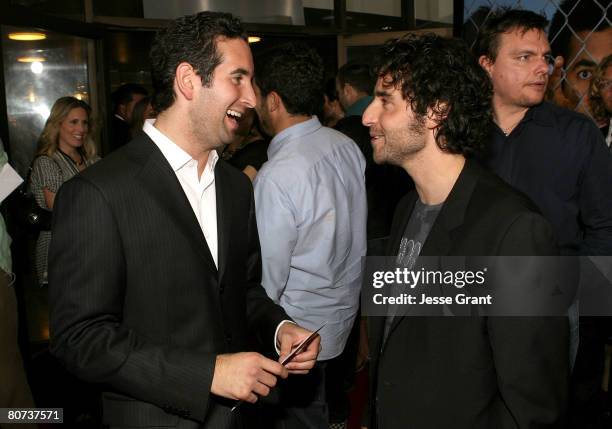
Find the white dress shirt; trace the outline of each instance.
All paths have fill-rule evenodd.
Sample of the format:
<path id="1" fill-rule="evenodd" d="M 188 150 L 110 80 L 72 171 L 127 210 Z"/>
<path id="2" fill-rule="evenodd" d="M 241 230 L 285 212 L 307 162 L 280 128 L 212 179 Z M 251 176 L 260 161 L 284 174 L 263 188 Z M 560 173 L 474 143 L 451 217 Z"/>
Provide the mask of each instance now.
<path id="1" fill-rule="evenodd" d="M 174 171 L 184 192 L 187 197 L 204 235 L 216 266 L 218 267 L 218 246 L 216 200 L 216 194 L 214 170 L 219 157 L 215 150 L 210 151 L 207 163 L 201 177 L 198 177 L 197 162 L 187 153 L 154 126 L 155 119 L 146 119 L 142 130 L 150 137 L 160 150 Z M 274 336 L 274 345 L 278 353 L 280 352 L 277 340 L 280 327 L 285 323 L 293 323 L 289 320 L 284 320 L 277 326 Z"/>
<path id="2" fill-rule="evenodd" d="M 215 263 L 218 268 L 218 245 L 216 199 L 215 179 L 214 170 L 219 157 L 215 150 L 211 150 L 201 177 L 198 176 L 198 162 L 154 126 L 155 119 L 147 119 L 142 129 L 155 143 L 171 166 L 191 206 L 203 233 Z"/>

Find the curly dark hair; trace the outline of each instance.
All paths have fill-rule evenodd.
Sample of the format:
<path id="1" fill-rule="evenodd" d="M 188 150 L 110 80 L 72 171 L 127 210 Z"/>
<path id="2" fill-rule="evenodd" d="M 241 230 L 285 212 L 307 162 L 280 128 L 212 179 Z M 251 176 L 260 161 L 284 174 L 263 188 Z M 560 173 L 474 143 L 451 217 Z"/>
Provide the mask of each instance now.
<path id="1" fill-rule="evenodd" d="M 177 66 L 183 62 L 190 63 L 201 78 L 204 85 L 210 86 L 214 70 L 223 60 L 217 49 L 217 39 L 221 37 L 232 39 L 240 38 L 246 41 L 246 36 L 240 20 L 227 13 L 209 12 L 201 12 L 196 14 L 182 17 L 175 20 L 166 28 L 159 31 L 156 35 L 150 51 L 151 75 L 154 91 L 152 105 L 156 113 L 160 113 L 170 107 L 174 101 L 173 85 Z"/>
<path id="2" fill-rule="evenodd" d="M 423 121 L 431 108 L 439 123 L 435 134 L 436 143 L 443 151 L 466 156 L 476 155 L 483 150 L 488 138 L 492 116 L 492 86 L 486 73 L 471 54 L 463 40 L 443 38 L 434 34 L 427 34 L 422 36 L 410 35 L 389 41 L 384 44 L 375 68 L 378 77 L 384 79 L 385 85 L 389 85 L 400 90 L 403 98 L 409 102 L 412 110 Z"/>
<path id="3" fill-rule="evenodd" d="M 499 51 L 500 41 L 500 36 L 505 33 L 515 30 L 520 30 L 523 34 L 531 30 L 540 30 L 545 33 L 548 21 L 544 16 L 528 10 L 504 8 L 499 8 L 492 12 L 484 21 L 479 30 L 477 38 L 473 48 L 474 55 L 478 58 L 484 55 L 494 62 Z"/>
<path id="4" fill-rule="evenodd" d="M 343 65 L 338 71 L 337 76 L 338 82 L 342 85 L 347 84 L 347 83 L 359 91 L 371 95 L 376 81 L 375 77 L 372 72 L 371 66 L 363 63 L 350 62 Z"/>
<path id="5" fill-rule="evenodd" d="M 288 43 L 272 48 L 258 56 L 255 60 L 255 80 L 263 97 L 273 91 L 279 94 L 288 113 L 294 115 L 313 115 L 320 111 L 323 104 L 324 84 L 324 70 L 322 60 L 314 50 L 302 43 Z"/>

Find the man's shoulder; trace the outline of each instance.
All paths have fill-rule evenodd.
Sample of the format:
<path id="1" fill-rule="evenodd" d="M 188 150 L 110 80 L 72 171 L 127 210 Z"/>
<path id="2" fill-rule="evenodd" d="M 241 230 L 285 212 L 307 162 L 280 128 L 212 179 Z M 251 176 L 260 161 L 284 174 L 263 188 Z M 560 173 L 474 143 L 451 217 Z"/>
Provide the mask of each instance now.
<path id="1" fill-rule="evenodd" d="M 487 212 L 493 211 L 498 212 L 503 216 L 511 217 L 521 213 L 540 213 L 537 207 L 528 196 L 511 186 L 498 176 L 476 162 L 472 162 L 470 166 L 472 173 L 477 179 L 474 190 L 472 193 L 470 204 L 484 208 L 488 208 Z"/>
<path id="2" fill-rule="evenodd" d="M 467 203 L 464 208 L 462 227 L 455 238 L 458 246 L 463 251 L 480 251 L 489 254 L 520 254 L 525 255 L 540 254 L 547 255 L 556 253 L 555 237 L 552 227 L 529 197 L 507 184 L 500 178 L 482 167 L 478 166 L 475 183 Z M 461 217 L 461 212 L 453 214 Z"/>
<path id="3" fill-rule="evenodd" d="M 343 143 L 351 142 L 353 140 L 344 133 L 334 128 L 327 127 L 323 126 L 315 132 L 317 137 L 323 137 L 334 142 Z"/>
<path id="4" fill-rule="evenodd" d="M 315 165 L 320 164 L 320 161 L 333 156 L 336 152 L 341 151 L 348 155 L 353 154 L 355 158 L 361 157 L 361 152 L 353 140 L 337 130 L 323 126 L 308 134 L 300 137 L 298 144 L 294 142 L 284 143 L 289 145 L 271 157 L 262 167 L 258 175 L 270 177 L 283 177 L 285 181 L 291 177 L 295 177 L 301 173 L 305 174 Z M 352 160 L 351 155 L 342 159 L 348 163 Z"/>
<path id="5" fill-rule="evenodd" d="M 533 118 L 535 122 L 541 125 L 555 128 L 564 134 L 571 133 L 578 131 L 582 132 L 587 129 L 598 130 L 592 119 L 582 113 L 562 107 L 550 102 L 545 101 L 534 108 Z"/>
<path id="6" fill-rule="evenodd" d="M 83 179 L 93 183 L 98 186 L 127 184 L 142 168 L 146 163 L 154 151 L 158 150 L 154 143 L 146 135 L 142 134 L 125 145 L 117 149 L 106 156 L 83 171 L 79 176 Z"/>

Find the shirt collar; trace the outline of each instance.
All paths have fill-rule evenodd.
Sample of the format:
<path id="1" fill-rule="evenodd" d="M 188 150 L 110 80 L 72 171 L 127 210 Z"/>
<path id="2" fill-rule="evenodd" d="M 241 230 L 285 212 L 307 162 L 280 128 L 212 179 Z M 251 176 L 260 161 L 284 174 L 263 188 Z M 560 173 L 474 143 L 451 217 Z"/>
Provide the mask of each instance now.
<path id="1" fill-rule="evenodd" d="M 527 111 L 524 116 L 517 125 L 517 128 L 522 126 L 526 123 L 533 120 L 537 124 L 546 127 L 550 127 L 554 126 L 555 122 L 554 123 L 555 118 L 554 113 L 552 110 L 552 105 L 545 101 L 537 105 L 530 107 Z M 502 129 L 493 121 L 492 121 L 495 128 L 500 135 L 504 135 Z"/>
<path id="2" fill-rule="evenodd" d="M 371 102 L 373 98 L 372 96 L 366 96 L 361 98 L 347 108 L 346 113 L 345 111 L 346 116 L 362 116 L 364 112 L 368 106 Z"/>
<path id="3" fill-rule="evenodd" d="M 154 126 L 155 119 L 146 119 L 142 130 L 150 137 L 160 150 L 172 168 L 176 173 L 179 170 L 189 162 L 193 160 L 191 156 Z M 207 165 L 213 171 L 219 158 L 216 150 L 210 150 Z"/>
<path id="4" fill-rule="evenodd" d="M 554 112 L 552 111 L 552 107 L 549 102 L 545 101 L 537 105 L 530 107 L 521 122 L 524 122 L 528 120 L 532 120 L 538 124 L 542 126 L 549 127 L 553 126 L 555 122 Z"/>
<path id="5" fill-rule="evenodd" d="M 309 134 L 321 128 L 322 126 L 317 117 L 314 116 L 310 119 L 299 123 L 283 130 L 275 136 L 270 143 L 267 153 L 269 160 L 286 144 L 282 142 L 293 140 Z"/>

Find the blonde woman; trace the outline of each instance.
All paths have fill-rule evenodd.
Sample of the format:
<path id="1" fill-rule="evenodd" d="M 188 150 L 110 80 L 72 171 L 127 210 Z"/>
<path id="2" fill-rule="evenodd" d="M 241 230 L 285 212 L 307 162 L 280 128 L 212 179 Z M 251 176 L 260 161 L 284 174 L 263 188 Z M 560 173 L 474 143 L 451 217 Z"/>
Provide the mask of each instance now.
<path id="1" fill-rule="evenodd" d="M 53 210 L 55 195 L 63 183 L 98 160 L 95 144 L 91 137 L 91 109 L 88 104 L 73 97 L 62 97 L 54 103 L 39 140 L 39 149 L 33 164 L 30 182 L 30 188 L 39 206 L 48 210 Z M 51 231 L 41 231 L 38 238 L 36 248 L 36 266 L 39 283 L 43 285 L 47 283 L 47 268 L 48 248 L 51 238 Z"/>

